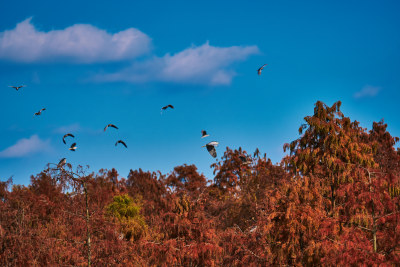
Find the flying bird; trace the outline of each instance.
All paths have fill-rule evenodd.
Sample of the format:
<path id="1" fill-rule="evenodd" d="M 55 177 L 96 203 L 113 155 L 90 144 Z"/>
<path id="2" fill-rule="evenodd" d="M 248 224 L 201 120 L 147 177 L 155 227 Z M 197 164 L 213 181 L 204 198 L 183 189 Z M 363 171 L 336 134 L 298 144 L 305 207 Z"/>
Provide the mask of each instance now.
<path id="1" fill-rule="evenodd" d="M 69 133 L 68 133 L 64 135 L 63 138 L 63 143 L 66 144 L 65 138 L 69 136 L 74 138 L 74 135 L 73 135 Z"/>
<path id="2" fill-rule="evenodd" d="M 202 130 L 201 133 L 202 133 L 202 137 L 200 138 L 208 137 L 209 136 L 205 130 Z"/>
<path id="3" fill-rule="evenodd" d="M 162 115 L 162 111 L 166 110 L 168 108 L 174 109 L 174 106 L 170 104 L 161 108 L 161 113 Z"/>
<path id="4" fill-rule="evenodd" d="M 112 127 L 116 129 L 118 129 L 118 127 L 112 124 L 108 124 L 104 129 L 105 132 L 108 127 Z"/>
<path id="5" fill-rule="evenodd" d="M 57 168 L 63 168 L 63 167 L 66 163 L 66 158 L 62 158 L 57 165 Z"/>
<path id="6" fill-rule="evenodd" d="M 41 115 L 42 111 L 46 110 L 46 108 L 43 108 L 41 109 L 33 115 L 37 116 L 40 115 Z"/>
<path id="7" fill-rule="evenodd" d="M 218 146 L 219 142 L 215 141 L 212 141 L 207 144 L 201 147 L 206 147 L 211 156 L 215 158 L 217 157 L 217 155 L 215 147 Z"/>
<path id="8" fill-rule="evenodd" d="M 74 151 L 77 149 L 76 143 L 74 143 L 70 146 L 69 150 Z"/>
<path id="9" fill-rule="evenodd" d="M 265 64 L 262 66 L 257 70 L 259 76 L 260 74 L 261 76 L 261 73 L 264 68 L 267 64 Z"/>
<path id="10" fill-rule="evenodd" d="M 123 145 L 127 148 L 127 146 L 125 142 L 121 140 L 118 140 L 115 144 L 116 147 L 118 143 L 121 143 Z"/>
<path id="11" fill-rule="evenodd" d="M 19 86 L 8 86 L 15 89 L 18 91 L 20 88 L 25 87 L 26 87 L 26 85 L 23 85 Z"/>

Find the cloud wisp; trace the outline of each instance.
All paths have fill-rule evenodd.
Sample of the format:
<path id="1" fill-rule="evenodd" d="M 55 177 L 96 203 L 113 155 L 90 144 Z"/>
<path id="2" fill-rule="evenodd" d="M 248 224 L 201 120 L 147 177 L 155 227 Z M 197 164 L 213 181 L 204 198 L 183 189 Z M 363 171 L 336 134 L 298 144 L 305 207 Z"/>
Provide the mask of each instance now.
<path id="1" fill-rule="evenodd" d="M 2 151 L 0 151 L 0 158 L 19 158 L 23 157 L 42 152 L 48 152 L 52 150 L 51 146 L 50 145 L 50 140 L 43 140 L 38 137 L 38 135 L 33 135 L 29 138 L 23 138 L 19 140 L 13 145 L 7 148 Z"/>
<path id="2" fill-rule="evenodd" d="M 236 74 L 232 67 L 234 63 L 246 60 L 250 56 L 259 53 L 258 46 L 242 46 L 220 47 L 212 46 L 207 42 L 200 46 L 193 46 L 182 51 L 172 55 L 168 54 L 162 57 L 156 57 L 140 62 L 134 62 L 132 66 L 110 74 L 100 75 L 95 78 L 98 81 L 122 81 L 134 83 L 138 83 L 151 81 L 196 84 L 223 85 L 227 85 L 231 83 L 232 79 Z"/>
<path id="3" fill-rule="evenodd" d="M 358 99 L 368 97 L 373 97 L 377 95 L 381 90 L 382 88 L 378 86 L 365 85 L 359 92 L 354 93 L 354 98 Z"/>
<path id="4" fill-rule="evenodd" d="M 112 34 L 88 24 L 76 24 L 61 30 L 55 30 L 44 32 L 37 29 L 31 22 L 32 17 L 21 22 L 13 29 L 0 32 L 0 59 L 5 59 L 18 62 L 30 63 L 43 62 L 91 63 L 117 61 L 132 59 L 148 53 L 151 48 L 151 39 L 145 34 L 136 28 L 131 28 Z"/>
<path id="5" fill-rule="evenodd" d="M 53 133 L 60 134 L 64 134 L 74 132 L 76 132 L 82 129 L 82 128 L 79 123 L 74 123 L 74 124 L 62 126 L 57 128 L 53 130 Z"/>

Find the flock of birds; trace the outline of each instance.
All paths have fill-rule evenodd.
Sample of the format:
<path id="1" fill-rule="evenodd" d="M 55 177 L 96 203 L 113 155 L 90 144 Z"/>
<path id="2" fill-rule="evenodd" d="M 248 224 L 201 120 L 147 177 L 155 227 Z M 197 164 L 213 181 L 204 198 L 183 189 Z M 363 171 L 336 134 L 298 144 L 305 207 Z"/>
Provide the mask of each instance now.
<path id="1" fill-rule="evenodd" d="M 216 148 L 220 143 L 216 141 L 212 141 L 201 147 L 205 147 L 212 157 L 216 158 L 217 156 Z M 62 140 L 64 144 L 67 144 L 66 139 L 67 137 L 76 138 L 72 133 L 67 133 L 63 136 Z M 57 169 L 58 168 L 62 169 L 66 162 L 66 158 L 62 158 L 57 165 Z M 251 162 L 247 157 L 243 156 L 239 156 L 243 164 L 250 164 Z M 104 133 L 109 127 L 117 129 L 118 131 L 118 127 L 115 125 L 110 123 L 104 127 Z M 70 145 L 69 150 L 72 151 L 76 151 L 77 147 L 76 141 Z M 169 108 L 174 109 L 173 105 L 169 104 L 161 108 L 161 113 Z M 41 108 L 38 112 L 34 113 L 34 117 L 43 114 L 41 113 L 47 109 L 45 108 Z M 126 143 L 122 140 L 118 140 L 115 144 L 116 147 L 119 143 L 120 144 L 127 148 Z M 20 89 L 27 86 L 25 85 L 18 86 L 8 86 L 18 91 Z M 257 71 L 260 76 L 262 71 L 267 64 L 263 64 Z M 209 136 L 205 130 L 202 130 L 201 133 L 202 134 L 201 139 Z"/>

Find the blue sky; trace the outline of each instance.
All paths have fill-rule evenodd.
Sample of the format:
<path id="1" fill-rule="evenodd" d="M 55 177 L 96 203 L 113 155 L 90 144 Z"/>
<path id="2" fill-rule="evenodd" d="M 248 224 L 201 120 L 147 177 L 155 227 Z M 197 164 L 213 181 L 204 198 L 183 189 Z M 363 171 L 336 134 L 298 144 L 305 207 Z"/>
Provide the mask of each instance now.
<path id="1" fill-rule="evenodd" d="M 122 177 L 126 177 L 130 169 L 157 170 L 168 173 L 176 166 L 183 164 L 195 164 L 210 180 L 213 176 L 210 166 L 215 160 L 201 146 L 210 141 L 220 141 L 217 151 L 219 158 L 227 146 L 234 149 L 240 146 L 251 154 L 257 147 L 276 163 L 283 157 L 282 145 L 298 137 L 297 130 L 305 116 L 312 114 L 315 101 L 320 100 L 329 105 L 341 99 L 343 113 L 370 130 L 372 122 L 384 118 L 392 135 L 400 137 L 400 120 L 398 116 L 400 45 L 399 1 L 146 1 L 68 1 L 62 4 L 51 1 L 1 1 L 0 6 L 2 15 L 0 21 L 0 95 L 1 107 L 0 179 L 4 180 L 13 175 L 14 183 L 29 184 L 31 174 L 38 174 L 48 162 L 57 163 L 63 156 L 72 164 L 90 165 L 90 170 L 116 168 Z M 68 145 L 62 144 L 62 135 L 69 131 L 77 137 L 68 140 Z M 160 114 L 160 107 L 172 103 L 176 108 Z M 104 133 L 103 129 L 109 122 L 117 125 L 120 130 L 110 129 Z M 120 138 L 127 143 L 128 149 L 113 144 Z M 211 136 L 204 139 L 199 138 L 201 129 L 206 129 Z M 74 153 L 67 150 L 73 140 L 79 148 Z M 257 67 L 268 63 L 260 77 L 256 74 Z M 17 91 L 7 86 L 20 84 L 28 86 Z M 44 106 L 46 110 L 38 118 L 32 115 Z"/>

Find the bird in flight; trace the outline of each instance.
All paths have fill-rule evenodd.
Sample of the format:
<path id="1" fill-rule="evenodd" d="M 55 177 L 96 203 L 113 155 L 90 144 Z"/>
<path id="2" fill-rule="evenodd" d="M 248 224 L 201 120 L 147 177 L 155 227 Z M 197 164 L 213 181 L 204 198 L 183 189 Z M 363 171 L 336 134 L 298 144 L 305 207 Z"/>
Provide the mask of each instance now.
<path id="1" fill-rule="evenodd" d="M 63 143 L 66 144 L 65 138 L 69 136 L 74 138 L 74 135 L 73 135 L 69 133 L 68 133 L 64 135 L 62 141 L 63 139 Z"/>
<path id="2" fill-rule="evenodd" d="M 123 145 L 127 148 L 127 146 L 125 142 L 121 140 L 118 140 L 115 144 L 116 147 L 118 143 L 121 143 Z"/>
<path id="3" fill-rule="evenodd" d="M 206 147 L 211 156 L 215 158 L 217 157 L 217 155 L 215 147 L 218 146 L 219 142 L 215 141 L 212 141 L 207 144 L 201 147 Z"/>
<path id="4" fill-rule="evenodd" d="M 41 115 L 42 111 L 46 110 L 46 108 L 43 108 L 41 109 L 33 115 L 37 116 L 40 115 Z"/>
<path id="5" fill-rule="evenodd" d="M 63 167 L 66 163 L 66 158 L 62 158 L 57 165 L 57 168 L 62 169 Z"/>
<path id="6" fill-rule="evenodd" d="M 264 65 L 260 67 L 257 71 L 258 75 L 261 75 L 261 73 L 264 68 L 267 64 L 264 64 Z"/>
<path id="7" fill-rule="evenodd" d="M 208 137 L 209 136 L 205 130 L 202 130 L 201 133 L 202 133 L 202 137 L 200 138 Z"/>
<path id="8" fill-rule="evenodd" d="M 74 143 L 70 146 L 69 150 L 74 151 L 77 149 L 76 143 Z"/>
<path id="9" fill-rule="evenodd" d="M 118 129 L 118 127 L 112 124 L 108 124 L 104 129 L 105 132 L 108 127 L 112 127 L 116 129 Z"/>
<path id="10" fill-rule="evenodd" d="M 25 85 L 22 85 L 18 86 L 8 86 L 15 89 L 18 91 L 20 88 L 25 87 L 27 86 Z"/>
<path id="11" fill-rule="evenodd" d="M 174 106 L 170 104 L 168 105 L 167 105 L 161 108 L 161 113 L 162 115 L 162 111 L 166 110 L 168 108 L 174 109 Z"/>

